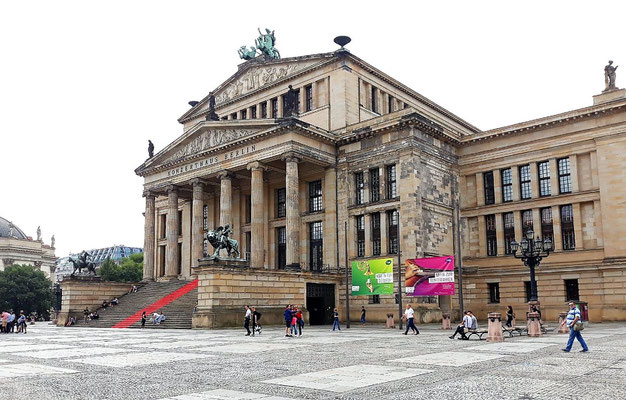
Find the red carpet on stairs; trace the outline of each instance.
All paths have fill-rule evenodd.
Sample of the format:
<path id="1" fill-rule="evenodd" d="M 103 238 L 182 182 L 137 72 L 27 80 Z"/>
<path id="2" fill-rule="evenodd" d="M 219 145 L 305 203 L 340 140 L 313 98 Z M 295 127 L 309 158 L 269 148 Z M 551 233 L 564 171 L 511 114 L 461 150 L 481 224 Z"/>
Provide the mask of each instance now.
<path id="1" fill-rule="evenodd" d="M 136 313 L 120 322 L 112 326 L 112 328 L 127 328 L 141 319 L 142 313 L 145 311 L 148 316 L 155 311 L 156 311 L 177 299 L 198 287 L 198 279 L 195 280 L 160 299 L 152 304 L 140 310 Z"/>

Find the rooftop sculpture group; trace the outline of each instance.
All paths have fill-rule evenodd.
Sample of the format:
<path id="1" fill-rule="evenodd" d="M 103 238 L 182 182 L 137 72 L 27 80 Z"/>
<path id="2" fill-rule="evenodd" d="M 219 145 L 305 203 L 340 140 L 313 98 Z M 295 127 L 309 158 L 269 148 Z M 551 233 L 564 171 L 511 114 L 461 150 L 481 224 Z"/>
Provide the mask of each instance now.
<path id="1" fill-rule="evenodd" d="M 238 52 L 241 59 L 246 60 L 250 60 L 256 57 L 258 51 L 267 58 L 272 59 L 280 59 L 280 52 L 274 47 L 276 43 L 274 32 L 266 28 L 266 33 L 262 33 L 258 27 L 259 37 L 255 41 L 256 46 L 251 46 L 249 50 L 246 46 L 241 46 Z"/>

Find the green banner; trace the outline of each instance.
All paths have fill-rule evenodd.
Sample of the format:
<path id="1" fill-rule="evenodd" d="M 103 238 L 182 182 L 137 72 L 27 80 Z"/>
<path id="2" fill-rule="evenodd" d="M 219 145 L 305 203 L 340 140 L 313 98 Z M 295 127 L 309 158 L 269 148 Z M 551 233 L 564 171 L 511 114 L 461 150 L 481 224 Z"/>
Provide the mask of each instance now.
<path id="1" fill-rule="evenodd" d="M 352 271 L 352 295 L 389 295 L 393 294 L 393 261 L 390 257 L 385 259 L 380 259 L 364 261 L 354 261 L 351 263 Z"/>

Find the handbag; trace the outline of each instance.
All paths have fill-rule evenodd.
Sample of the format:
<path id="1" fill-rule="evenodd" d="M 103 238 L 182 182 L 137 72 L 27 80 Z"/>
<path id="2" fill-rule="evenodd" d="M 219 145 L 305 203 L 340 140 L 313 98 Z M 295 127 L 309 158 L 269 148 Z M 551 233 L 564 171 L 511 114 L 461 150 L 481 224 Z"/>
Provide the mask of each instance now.
<path id="1" fill-rule="evenodd" d="M 583 330 L 584 328 L 584 324 L 581 322 L 574 324 L 573 330 L 579 332 Z"/>

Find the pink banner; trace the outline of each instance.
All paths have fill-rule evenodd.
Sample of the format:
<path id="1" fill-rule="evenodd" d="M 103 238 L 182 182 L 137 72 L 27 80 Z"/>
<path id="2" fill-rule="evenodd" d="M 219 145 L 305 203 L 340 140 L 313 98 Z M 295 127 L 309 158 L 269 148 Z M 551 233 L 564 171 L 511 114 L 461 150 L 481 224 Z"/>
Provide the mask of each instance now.
<path id="1" fill-rule="evenodd" d="M 443 256 L 441 257 L 436 257 L 405 260 L 406 269 L 405 274 L 405 293 L 410 296 L 452 295 L 455 293 L 454 272 L 454 256 Z"/>

